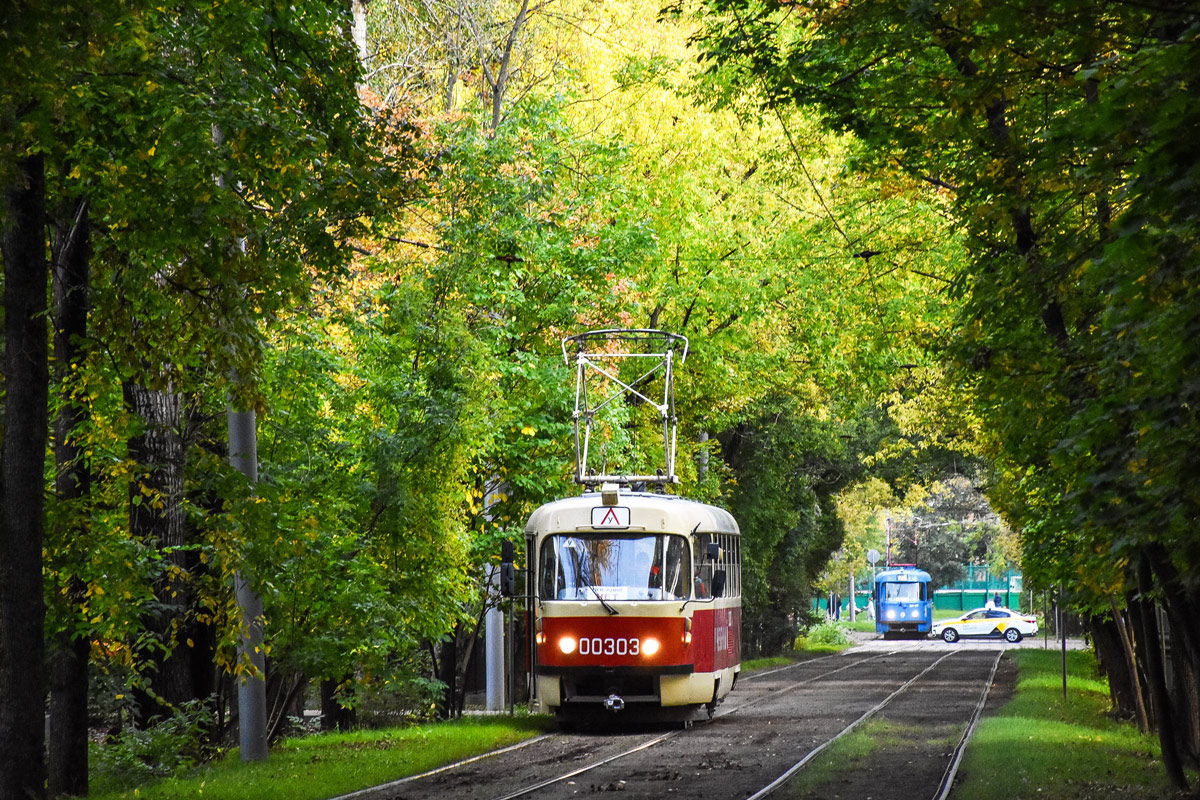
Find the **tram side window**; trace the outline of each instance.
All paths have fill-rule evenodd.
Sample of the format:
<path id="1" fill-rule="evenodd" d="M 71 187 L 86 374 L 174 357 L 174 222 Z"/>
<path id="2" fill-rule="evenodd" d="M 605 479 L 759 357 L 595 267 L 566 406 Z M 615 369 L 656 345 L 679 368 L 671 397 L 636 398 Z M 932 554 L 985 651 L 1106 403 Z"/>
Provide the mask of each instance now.
<path id="1" fill-rule="evenodd" d="M 714 540 L 712 534 L 699 534 L 693 537 L 693 551 L 695 567 L 694 578 L 694 597 L 698 599 L 708 599 L 711 595 L 712 577 L 715 563 L 707 558 L 707 550 L 709 543 Z"/>
<path id="2" fill-rule="evenodd" d="M 732 596 L 741 596 L 740 543 L 740 538 L 736 536 L 728 536 L 728 552 L 727 563 L 728 575 L 727 584 L 728 588 L 726 594 Z"/>
<path id="3" fill-rule="evenodd" d="M 693 555 L 695 563 L 694 584 L 694 598 L 699 599 L 707 599 L 712 596 L 713 576 L 717 571 L 725 572 L 725 584 L 722 596 L 741 596 L 740 567 L 740 543 L 738 537 L 726 534 L 698 534 L 693 537 Z M 715 542 L 720 548 L 720 555 L 715 561 L 708 558 L 708 545 Z"/>
<path id="4" fill-rule="evenodd" d="M 726 597 L 741 596 L 741 568 L 740 537 L 730 534 L 721 534 L 717 538 L 721 548 L 721 555 L 716 568 L 725 572 L 726 578 L 724 593 Z"/>
<path id="5" fill-rule="evenodd" d="M 713 567 L 714 571 L 722 571 L 726 573 L 725 584 L 723 591 L 725 597 L 733 594 L 732 590 L 729 584 L 729 560 L 732 553 L 730 546 L 730 541 L 731 537 L 725 534 L 717 534 L 716 539 L 720 547 L 719 555 Z"/>

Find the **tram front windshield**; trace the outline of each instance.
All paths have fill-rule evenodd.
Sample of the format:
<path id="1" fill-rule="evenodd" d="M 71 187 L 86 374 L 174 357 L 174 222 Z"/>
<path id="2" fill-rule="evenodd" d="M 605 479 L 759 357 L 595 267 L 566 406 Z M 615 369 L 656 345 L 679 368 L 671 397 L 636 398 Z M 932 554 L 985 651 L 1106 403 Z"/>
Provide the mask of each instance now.
<path id="1" fill-rule="evenodd" d="M 687 598 L 690 570 L 690 551 L 686 538 L 672 535 L 633 535 L 629 536 L 558 534 L 546 537 L 542 542 L 540 556 L 539 597 L 544 600 L 681 600 Z"/>
<path id="2" fill-rule="evenodd" d="M 885 590 L 884 595 L 884 601 L 916 601 L 921 599 L 921 588 L 922 584 L 914 582 L 905 582 L 903 583 L 887 583 L 883 584 Z"/>

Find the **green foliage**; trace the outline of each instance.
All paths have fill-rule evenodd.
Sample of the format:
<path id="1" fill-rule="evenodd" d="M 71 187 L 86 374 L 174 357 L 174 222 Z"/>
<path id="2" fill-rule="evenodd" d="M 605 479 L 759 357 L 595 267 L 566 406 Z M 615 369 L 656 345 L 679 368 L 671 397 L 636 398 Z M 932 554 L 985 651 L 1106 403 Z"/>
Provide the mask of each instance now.
<path id="1" fill-rule="evenodd" d="M 617 145 L 592 143 L 579 137 L 561 112 L 562 98 L 530 98 L 495 131 L 467 119 L 442 129 L 448 159 L 432 211 L 438 215 L 440 239 L 448 249 L 432 266 L 432 277 L 459 306 L 483 359 L 477 374 L 484 380 L 476 414 L 486 409 L 486 428 L 480 426 L 476 462 L 476 504 L 487 503 L 489 518 L 502 528 L 520 527 L 533 507 L 569 491 L 570 393 L 573 387 L 559 350 L 561 337 L 591 327 L 609 327 L 625 299 L 619 294 L 627 276 L 653 241 L 616 177 L 626 154 Z"/>
<path id="2" fill-rule="evenodd" d="M 180 800 L 202 796 L 222 800 L 239 800 L 248 796 L 268 800 L 322 800 L 385 783 L 522 741 L 544 732 L 549 720 L 538 717 L 499 718 L 492 717 L 337 734 L 325 734 L 284 741 L 274 748 L 269 762 L 241 762 L 234 751 L 187 774 L 160 780 L 137 788 L 137 797 L 147 800 Z M 113 800 L 130 795 L 130 791 L 100 787 L 89 796 L 102 800 Z"/>
<path id="3" fill-rule="evenodd" d="M 410 325 L 409 303 L 395 303 L 394 293 L 379 291 L 352 298 L 352 307 L 315 309 L 290 321 L 271 351 L 268 371 L 273 410 L 262 425 L 260 453 L 264 478 L 257 495 L 269 500 L 272 516 L 256 571 L 267 589 L 273 657 L 308 676 L 337 679 L 361 669 L 379 681 L 412 680 L 420 674 L 413 664 L 424 637 L 440 638 L 452 623 L 467 592 L 461 510 L 465 439 L 460 365 L 447 356 L 436 329 Z"/>
<path id="4" fill-rule="evenodd" d="M 743 539 L 743 639 L 749 651 L 772 653 L 788 648 L 795 636 L 795 623 L 810 607 L 814 584 L 830 554 L 840 546 L 844 532 L 836 511 L 835 495 L 857 475 L 857 460 L 838 432 L 852 429 L 852 423 L 824 422 L 796 414 L 785 408 L 776 408 L 753 422 L 748 422 L 721 436 L 723 455 L 731 470 L 729 506 L 739 523 Z"/>
<path id="5" fill-rule="evenodd" d="M 100 746 L 93 749 L 96 776 L 102 783 L 127 788 L 142 784 L 152 779 L 178 775 L 205 761 L 214 754 L 207 740 L 213 721 L 211 700 L 195 700 L 178 708 L 170 716 L 159 718 L 146 729 L 126 728 Z"/>
<path id="6" fill-rule="evenodd" d="M 264 348 L 279 318 L 310 299 L 313 285 L 332 285 L 344 275 L 353 252 L 346 240 L 413 193 L 412 127 L 398 117 L 373 114 L 358 98 L 359 65 L 345 36 L 347 9 L 316 3 L 254 5 L 236 2 L 150 8 L 99 3 L 68 16 L 38 5 L 4 14 L 3 61 L 16 70 L 0 89 L 0 169 L 5 179 L 19 154 L 38 151 L 47 157 L 51 208 L 67 222 L 84 207 L 91 234 L 65 226 L 49 233 L 53 247 L 70 238 L 89 253 L 92 282 L 88 292 L 89 330 L 62 394 L 87 412 L 85 425 L 73 432 L 93 479 L 89 495 L 71 504 L 51 504 L 46 553 L 47 636 L 66 631 L 92 641 L 94 659 L 137 668 L 186 648 L 203 658 L 214 635 L 217 666 L 241 671 L 232 654 L 240 629 L 231 591 L 234 572 L 250 578 L 267 598 L 271 623 L 271 646 L 284 667 L 298 664 L 318 674 L 368 661 L 349 655 L 359 646 L 384 664 L 380 650 L 395 649 L 390 630 L 412 637 L 412 626 L 386 624 L 410 616 L 433 628 L 416 603 L 362 567 L 344 522 L 321 529 L 297 497 L 319 507 L 329 496 L 306 496 L 297 483 L 271 483 L 273 463 L 258 495 L 224 463 L 224 410 L 228 403 L 265 410 Z M 142 425 L 123 408 L 122 388 L 135 384 L 183 398 L 186 412 L 168 434 L 183 439 L 185 486 L 182 496 L 152 489 L 144 476 L 161 465 L 134 464 L 127 445 Z M 149 508 L 186 519 L 187 545 L 170 548 L 129 534 L 131 510 Z M 339 648 L 302 635 L 312 613 L 343 623 Z M 186 609 L 164 631 L 148 632 L 147 621 L 167 605 Z M 329 502 L 330 515 L 346 506 Z"/>
<path id="7" fill-rule="evenodd" d="M 1007 541 L 1005 526 L 973 480 L 962 475 L 932 484 L 919 502 L 897 512 L 892 522 L 893 542 L 892 560 L 896 563 L 912 563 L 929 572 L 935 588 L 952 584 L 964 577 L 964 565 L 970 563 L 988 563 L 998 575 L 1017 566 L 1005 548 Z"/>
<path id="8" fill-rule="evenodd" d="M 988 492 L 1009 523 L 1022 531 L 1025 572 L 1035 586 L 1066 585 L 1080 608 L 1091 609 L 1134 590 L 1154 594 L 1180 629 L 1198 612 L 1194 588 L 1200 578 L 1200 547 L 1192 529 L 1200 505 L 1191 476 L 1197 466 L 1196 381 L 1187 365 L 1196 362 L 1196 153 L 1188 143 L 1194 126 L 1199 27 L 1190 3 L 1155 6 L 924 3 L 902 6 L 873 2 L 818 2 L 802 7 L 767 0 L 711 0 L 700 37 L 716 96 L 727 100 L 751 85 L 767 107 L 803 105 L 865 142 L 860 164 L 877 169 L 897 168 L 948 196 L 950 221 L 962 232 L 969 256 L 950 277 L 961 308 L 937 348 L 974 407 L 972 450 L 992 459 L 997 471 Z M 1165 764 L 1178 788 L 1188 785 L 1174 751 L 1196 752 L 1196 702 L 1188 699 L 1189 734 L 1163 727 Z M 1196 677 L 1195 637 L 1185 631 L 1189 656 L 1174 665 Z"/>
<path id="9" fill-rule="evenodd" d="M 843 646 L 849 644 L 849 639 L 844 628 L 838 623 L 827 619 L 805 630 L 803 638 L 807 645 L 838 645 Z"/>
<path id="10" fill-rule="evenodd" d="M 1057 10 L 930 3 L 909 9 L 868 2 L 812 4 L 799 14 L 785 4 L 723 1 L 710 3 L 701 42 L 714 84 L 724 95 L 752 84 L 768 106 L 802 104 L 863 139 L 862 164 L 898 167 L 950 197 L 954 222 L 968 235 L 969 270 L 950 275 L 964 303 L 945 349 L 976 408 L 983 433 L 979 444 L 1001 469 L 993 493 L 1010 520 L 1029 534 L 1028 566 L 1039 581 L 1071 580 L 1126 557 L 1148 542 L 1162 542 L 1175 554 L 1177 568 L 1192 570 L 1198 554 L 1174 534 L 1192 506 L 1180 469 L 1190 464 L 1192 426 L 1177 411 L 1192 406 L 1194 387 L 1179 368 L 1190 356 L 1192 291 L 1186 254 L 1193 249 L 1194 155 L 1181 149 L 1189 113 L 1161 114 L 1195 70 L 1195 23 L 1180 4 L 1156 10 L 1091 6 Z M 1143 36 L 1150 28 L 1160 33 L 1152 45 Z"/>

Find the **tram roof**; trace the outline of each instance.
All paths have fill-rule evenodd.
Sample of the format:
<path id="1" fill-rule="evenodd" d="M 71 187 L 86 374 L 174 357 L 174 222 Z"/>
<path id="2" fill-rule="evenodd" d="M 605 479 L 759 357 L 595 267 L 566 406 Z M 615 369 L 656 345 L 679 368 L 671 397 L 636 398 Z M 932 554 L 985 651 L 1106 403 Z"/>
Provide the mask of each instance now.
<path id="1" fill-rule="evenodd" d="M 874 582 L 887 581 L 914 582 L 927 582 L 931 580 L 929 573 L 914 566 L 906 567 L 892 567 L 876 573 Z"/>
<path id="2" fill-rule="evenodd" d="M 606 506 L 600 491 L 594 491 L 548 503 L 535 510 L 526 524 L 525 532 L 530 535 L 541 533 L 576 531 L 652 532 L 689 533 L 693 531 L 711 533 L 740 534 L 737 522 L 729 512 L 718 507 L 677 496 L 645 492 L 622 491 L 613 506 Z M 628 524 L 596 524 L 595 519 L 605 517 L 604 511 L 594 513 L 595 509 L 611 508 L 629 509 Z"/>

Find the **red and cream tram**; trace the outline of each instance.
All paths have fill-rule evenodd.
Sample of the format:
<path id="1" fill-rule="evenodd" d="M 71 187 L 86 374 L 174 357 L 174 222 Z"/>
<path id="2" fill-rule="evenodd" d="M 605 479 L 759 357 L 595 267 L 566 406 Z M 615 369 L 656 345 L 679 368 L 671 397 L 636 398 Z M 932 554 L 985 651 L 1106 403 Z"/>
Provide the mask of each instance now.
<path id="1" fill-rule="evenodd" d="M 629 491 L 609 484 L 601 490 L 549 503 L 534 511 L 526 526 L 534 643 L 534 709 L 555 714 L 565 725 L 617 711 L 628 717 L 684 721 L 709 715 L 734 686 L 740 671 L 741 589 L 739 528 L 731 515 L 720 508 L 661 493 Z"/>

